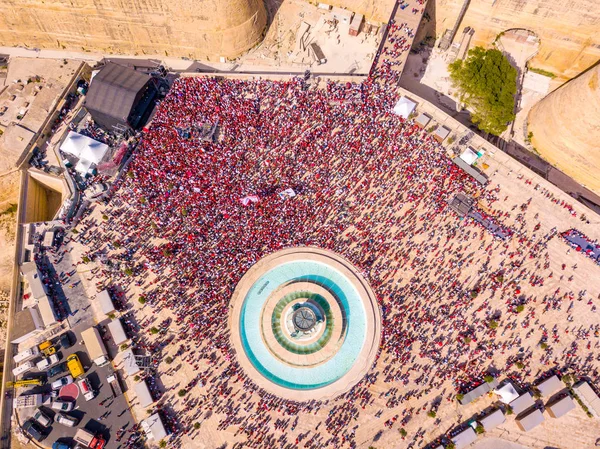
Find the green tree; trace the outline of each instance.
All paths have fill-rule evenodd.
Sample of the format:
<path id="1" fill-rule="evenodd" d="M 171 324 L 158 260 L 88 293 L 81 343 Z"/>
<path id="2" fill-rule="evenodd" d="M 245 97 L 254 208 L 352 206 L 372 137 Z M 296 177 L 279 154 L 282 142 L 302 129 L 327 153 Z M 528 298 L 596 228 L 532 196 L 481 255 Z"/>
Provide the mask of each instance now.
<path id="1" fill-rule="evenodd" d="M 472 121 L 483 131 L 499 136 L 507 127 L 508 123 L 515 119 L 514 108 L 515 97 L 517 90 L 517 71 L 500 51 L 496 49 L 485 49 L 481 47 L 476 47 L 470 50 L 467 60 L 457 60 L 449 65 L 450 76 L 454 86 L 458 89 L 460 101 L 473 112 Z"/>
<path id="2" fill-rule="evenodd" d="M 518 305 L 516 308 L 516 312 L 519 313 L 521 313 L 524 309 L 524 305 Z"/>

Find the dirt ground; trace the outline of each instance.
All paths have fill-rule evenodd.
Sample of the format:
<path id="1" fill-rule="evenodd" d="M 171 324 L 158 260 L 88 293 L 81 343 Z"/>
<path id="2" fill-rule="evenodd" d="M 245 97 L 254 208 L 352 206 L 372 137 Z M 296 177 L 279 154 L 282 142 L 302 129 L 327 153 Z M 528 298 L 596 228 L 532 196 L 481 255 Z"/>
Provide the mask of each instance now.
<path id="1" fill-rule="evenodd" d="M 0 293 L 9 293 L 12 270 L 12 265 L 14 254 L 14 244 L 19 185 L 20 175 L 18 171 L 13 172 L 0 176 Z"/>

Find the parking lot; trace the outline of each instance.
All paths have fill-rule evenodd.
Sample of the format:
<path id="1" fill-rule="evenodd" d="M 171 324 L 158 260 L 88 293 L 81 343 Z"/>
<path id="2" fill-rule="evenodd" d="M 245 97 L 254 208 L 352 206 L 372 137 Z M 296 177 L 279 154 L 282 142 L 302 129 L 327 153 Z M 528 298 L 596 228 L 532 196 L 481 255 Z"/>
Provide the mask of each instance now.
<path id="1" fill-rule="evenodd" d="M 113 392 L 107 378 L 113 371 L 111 363 L 98 368 L 89 358 L 85 346 L 82 341 L 81 332 L 90 327 L 91 322 L 77 324 L 70 332 L 72 346 L 68 348 L 58 348 L 56 353 L 60 353 L 60 363 L 65 362 L 68 356 L 72 354 L 77 354 L 85 370 L 85 376 L 89 381 L 92 388 L 96 393 L 94 399 L 87 401 L 81 392 L 79 387 L 73 388 L 78 383 L 68 385 L 59 391 L 59 397 L 68 401 L 74 399 L 74 409 L 64 414 L 79 419 L 79 424 L 73 428 L 54 422 L 58 411 L 52 409 L 50 401 L 46 400 L 40 409 L 54 421 L 44 432 L 45 436 L 41 444 L 47 447 L 51 447 L 55 440 L 73 445 L 73 438 L 78 428 L 85 428 L 96 435 L 101 434 L 106 441 L 106 448 L 115 449 L 121 447 L 121 442 L 116 440 L 116 431 L 122 428 L 130 428 L 134 423 L 128 404 L 123 394 L 113 397 Z M 17 394 L 21 395 L 25 393 L 42 393 L 49 396 L 51 389 L 51 383 L 64 376 L 69 375 L 68 370 L 47 379 L 46 383 L 42 386 L 31 388 L 19 388 Z M 17 409 L 21 426 L 36 412 L 37 408 L 30 407 Z M 118 348 L 110 341 L 103 340 L 112 359 Z M 40 372 L 31 370 L 24 378 L 38 377 Z M 120 376 L 121 389 L 125 390 L 125 384 Z M 38 361 L 39 357 L 33 360 Z"/>

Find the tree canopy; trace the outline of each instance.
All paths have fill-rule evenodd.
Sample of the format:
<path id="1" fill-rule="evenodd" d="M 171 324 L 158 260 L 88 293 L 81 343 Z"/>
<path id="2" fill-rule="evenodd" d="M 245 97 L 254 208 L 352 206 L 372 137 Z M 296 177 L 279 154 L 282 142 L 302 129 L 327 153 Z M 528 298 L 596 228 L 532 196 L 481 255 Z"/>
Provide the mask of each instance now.
<path id="1" fill-rule="evenodd" d="M 507 127 L 508 123 L 514 120 L 514 97 L 517 91 L 517 71 L 500 51 L 496 49 L 484 49 L 480 47 L 476 47 L 470 50 L 466 60 L 457 60 L 449 65 L 450 76 L 454 86 L 458 89 L 460 101 L 472 112 L 472 121 L 483 131 L 499 136 Z"/>

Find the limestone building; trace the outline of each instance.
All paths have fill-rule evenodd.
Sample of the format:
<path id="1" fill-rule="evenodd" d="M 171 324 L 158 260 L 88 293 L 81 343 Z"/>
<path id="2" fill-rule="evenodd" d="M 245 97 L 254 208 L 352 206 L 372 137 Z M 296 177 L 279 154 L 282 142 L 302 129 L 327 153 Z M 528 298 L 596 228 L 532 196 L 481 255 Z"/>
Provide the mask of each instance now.
<path id="1" fill-rule="evenodd" d="M 532 133 L 532 144 L 542 157 L 599 195 L 600 192 L 600 63 L 548 95 L 532 108 L 528 117 L 528 131 Z"/>
<path id="2" fill-rule="evenodd" d="M 34 0 L 2 0 L 0 4 L 0 42 L 6 46 L 22 46 L 80 51 L 91 51 L 116 54 L 163 55 L 215 60 L 222 56 L 235 57 L 251 48 L 262 40 L 267 20 L 267 14 L 263 0 L 56 0 L 52 1 Z"/>

